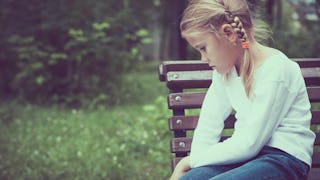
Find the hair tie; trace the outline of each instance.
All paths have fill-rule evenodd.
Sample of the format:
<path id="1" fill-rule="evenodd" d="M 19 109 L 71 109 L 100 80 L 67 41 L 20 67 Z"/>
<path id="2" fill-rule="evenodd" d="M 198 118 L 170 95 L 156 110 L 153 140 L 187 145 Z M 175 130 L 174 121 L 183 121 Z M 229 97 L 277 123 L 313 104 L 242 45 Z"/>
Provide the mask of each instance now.
<path id="1" fill-rule="evenodd" d="M 249 41 L 247 40 L 242 42 L 241 41 L 242 48 L 245 49 L 249 49 Z"/>

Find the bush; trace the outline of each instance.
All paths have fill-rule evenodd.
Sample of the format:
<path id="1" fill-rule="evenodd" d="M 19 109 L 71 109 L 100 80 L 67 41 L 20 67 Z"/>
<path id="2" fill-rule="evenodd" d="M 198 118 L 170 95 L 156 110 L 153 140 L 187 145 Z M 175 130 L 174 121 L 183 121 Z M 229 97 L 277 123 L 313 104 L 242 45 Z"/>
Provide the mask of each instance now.
<path id="1" fill-rule="evenodd" d="M 94 99 L 95 105 L 99 102 L 113 104 L 117 101 L 116 93 L 121 83 L 123 74 L 131 70 L 137 62 L 144 59 L 140 52 L 141 46 L 153 42 L 149 37 L 149 32 L 144 27 L 151 21 L 147 15 L 154 6 L 153 1 L 145 0 L 141 4 L 128 1 L 105 0 L 91 1 L 79 0 L 67 2 L 62 0 L 53 1 L 47 0 L 16 1 L 4 0 L 1 6 L 2 14 L 0 22 L 3 31 L 0 35 L 0 98 L 11 96 L 23 98 L 30 102 L 42 103 L 61 103 L 76 107 L 87 105 Z M 148 11 L 142 11 L 141 8 L 148 9 Z"/>
<path id="2" fill-rule="evenodd" d="M 32 37 L 22 37 L 15 35 L 10 37 L 9 42 L 12 47 L 11 52 L 16 55 L 16 73 L 13 80 L 10 85 L 12 90 L 17 94 L 29 100 L 36 101 L 50 101 L 77 106 L 81 105 L 89 99 L 97 98 L 111 104 L 117 100 L 112 97 L 121 83 L 123 73 L 129 71 L 134 65 L 138 61 L 143 59 L 139 53 L 140 48 L 142 44 L 151 43 L 148 37 L 148 31 L 144 29 L 138 29 L 132 33 L 124 31 L 118 35 L 111 35 L 113 31 L 117 31 L 109 23 L 104 22 L 102 23 L 93 23 L 91 29 L 87 30 L 79 29 L 70 29 L 69 32 L 70 39 L 66 42 L 62 51 L 57 50 L 52 46 L 44 44 Z"/>

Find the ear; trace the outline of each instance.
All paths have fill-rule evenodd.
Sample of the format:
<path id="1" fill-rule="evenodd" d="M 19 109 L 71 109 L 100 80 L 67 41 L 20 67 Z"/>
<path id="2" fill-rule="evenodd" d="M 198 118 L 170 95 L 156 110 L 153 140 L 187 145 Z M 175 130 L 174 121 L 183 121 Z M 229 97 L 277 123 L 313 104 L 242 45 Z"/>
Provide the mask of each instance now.
<path id="1" fill-rule="evenodd" d="M 219 33 L 226 38 L 232 43 L 236 43 L 238 38 L 237 34 L 234 31 L 231 25 L 229 24 L 223 24 L 219 30 Z"/>

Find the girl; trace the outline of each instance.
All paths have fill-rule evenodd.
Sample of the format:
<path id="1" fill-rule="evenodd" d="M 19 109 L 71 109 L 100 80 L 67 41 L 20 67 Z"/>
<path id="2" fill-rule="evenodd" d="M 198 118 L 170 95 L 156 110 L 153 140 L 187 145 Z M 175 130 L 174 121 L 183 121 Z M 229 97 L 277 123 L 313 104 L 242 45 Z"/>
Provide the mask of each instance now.
<path id="1" fill-rule="evenodd" d="M 170 179 L 209 179 L 214 180 L 219 179 L 226 180 L 282 179 L 295 180 L 306 179 L 311 163 L 315 135 L 310 129 L 310 122 L 311 118 L 310 105 L 304 81 L 299 66 L 278 50 L 261 45 L 255 39 L 253 35 L 257 35 L 246 0 L 191 0 L 185 12 L 180 26 L 183 36 L 189 44 L 200 52 L 202 61 L 207 62 L 209 66 L 213 68 L 213 82 L 209 88 L 203 103 L 198 124 L 194 134 L 190 155 L 182 159 L 176 167 Z M 224 121 L 231 112 L 234 108 L 236 120 L 233 136 L 223 142 L 219 142 L 224 125 Z"/>

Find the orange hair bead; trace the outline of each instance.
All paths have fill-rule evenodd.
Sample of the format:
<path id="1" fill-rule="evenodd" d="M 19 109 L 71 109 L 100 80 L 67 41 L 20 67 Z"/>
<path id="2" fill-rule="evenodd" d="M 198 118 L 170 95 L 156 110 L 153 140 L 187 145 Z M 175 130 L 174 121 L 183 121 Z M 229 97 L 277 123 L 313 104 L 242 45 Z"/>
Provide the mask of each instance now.
<path id="1" fill-rule="evenodd" d="M 245 42 L 241 42 L 242 48 L 244 49 L 248 49 L 249 47 L 249 41 L 243 41 Z"/>

